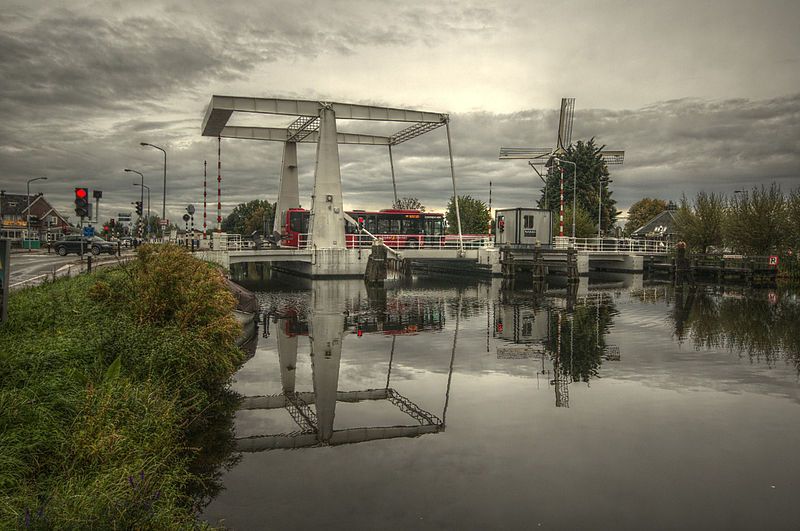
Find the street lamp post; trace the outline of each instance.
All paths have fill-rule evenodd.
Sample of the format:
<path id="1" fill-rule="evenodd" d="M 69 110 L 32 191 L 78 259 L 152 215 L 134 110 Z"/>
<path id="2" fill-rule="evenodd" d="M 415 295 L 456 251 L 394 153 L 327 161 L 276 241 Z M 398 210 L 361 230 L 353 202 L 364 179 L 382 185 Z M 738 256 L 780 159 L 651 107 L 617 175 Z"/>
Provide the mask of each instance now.
<path id="1" fill-rule="evenodd" d="M 40 180 L 47 180 L 47 177 L 40 177 L 27 180 L 27 205 L 26 228 L 26 237 L 28 240 L 28 251 L 31 252 L 30 223 L 30 183 Z"/>
<path id="2" fill-rule="evenodd" d="M 161 219 L 166 219 L 165 209 L 166 199 L 166 176 L 167 160 L 167 156 L 166 151 L 162 148 L 158 146 L 145 142 L 140 142 L 140 146 L 149 146 L 162 151 L 164 157 L 163 174 L 163 186 L 162 209 L 162 214 Z"/>
<path id="3" fill-rule="evenodd" d="M 144 178 L 142 173 L 138 171 L 126 168 L 125 167 L 124 171 L 138 174 L 140 176 L 141 180 L 140 186 L 141 186 L 140 200 L 143 205 L 144 199 Z M 142 226 L 144 225 L 141 222 L 141 215 L 139 221 Z"/>
<path id="4" fill-rule="evenodd" d="M 148 222 L 145 226 L 149 236 L 149 225 L 151 217 L 150 216 L 150 187 L 146 185 L 138 183 L 133 183 L 134 186 L 140 186 L 147 190 L 147 218 Z"/>

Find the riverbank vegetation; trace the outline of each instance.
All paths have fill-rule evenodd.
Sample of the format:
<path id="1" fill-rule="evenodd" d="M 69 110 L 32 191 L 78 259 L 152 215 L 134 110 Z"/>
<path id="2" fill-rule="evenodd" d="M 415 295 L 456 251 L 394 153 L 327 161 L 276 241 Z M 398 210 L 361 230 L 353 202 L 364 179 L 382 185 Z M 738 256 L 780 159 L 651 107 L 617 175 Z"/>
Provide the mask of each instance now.
<path id="1" fill-rule="evenodd" d="M 219 418 L 221 409 L 233 409 L 226 385 L 242 358 L 234 344 L 240 328 L 230 313 L 236 304 L 217 268 L 196 259 L 177 246 L 141 246 L 137 260 L 126 266 L 66 279 L 14 293 L 10 298 L 9 320 L 0 331 L 0 528 L 175 528 L 200 525 L 195 516 L 206 486 L 213 488 L 213 479 L 198 462 L 224 462 L 230 453 L 219 451 L 220 444 L 208 455 L 191 439 Z M 223 447 L 232 440 L 231 415 L 222 415 L 220 438 Z"/>
<path id="2" fill-rule="evenodd" d="M 800 202 L 800 187 L 786 194 L 775 183 L 768 188 L 763 186 L 736 193 L 731 197 L 719 194 L 701 192 L 691 201 L 684 196 L 674 218 L 677 237 L 686 242 L 689 249 L 698 252 L 710 252 L 714 250 L 721 250 L 753 256 L 776 255 L 780 257 L 779 265 L 782 275 L 800 280 Z"/>

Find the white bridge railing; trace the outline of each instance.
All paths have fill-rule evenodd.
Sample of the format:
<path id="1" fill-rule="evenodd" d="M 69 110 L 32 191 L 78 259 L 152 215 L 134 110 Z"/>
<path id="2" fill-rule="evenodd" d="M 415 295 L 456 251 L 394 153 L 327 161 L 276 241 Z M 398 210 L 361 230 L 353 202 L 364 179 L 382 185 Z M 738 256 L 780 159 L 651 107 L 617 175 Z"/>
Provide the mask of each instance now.
<path id="1" fill-rule="evenodd" d="M 633 253 L 650 254 L 666 254 L 672 251 L 672 243 L 659 240 L 646 240 L 623 238 L 580 238 L 562 237 L 556 236 L 554 239 L 554 249 L 568 249 L 573 245 L 579 251 L 603 253 L 610 253 L 629 254 Z"/>
<path id="2" fill-rule="evenodd" d="M 395 250 L 426 249 L 446 249 L 455 250 L 460 248 L 459 235 L 430 236 L 418 235 L 375 234 L 375 238 L 380 239 L 388 247 Z M 462 235 L 464 249 L 490 248 L 494 246 L 494 238 L 490 235 Z M 373 243 L 373 238 L 366 234 L 346 234 L 347 248 L 369 248 Z M 310 240 L 310 234 L 299 234 L 299 249 L 306 249 Z"/>

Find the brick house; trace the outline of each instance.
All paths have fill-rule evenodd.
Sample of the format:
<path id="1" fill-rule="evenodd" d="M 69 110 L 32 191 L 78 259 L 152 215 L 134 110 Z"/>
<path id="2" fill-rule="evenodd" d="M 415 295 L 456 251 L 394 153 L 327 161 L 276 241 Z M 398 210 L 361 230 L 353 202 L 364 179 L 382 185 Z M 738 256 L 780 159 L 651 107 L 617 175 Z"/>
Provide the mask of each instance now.
<path id="1" fill-rule="evenodd" d="M 57 211 L 44 197 L 42 193 L 31 194 L 29 199 L 26 194 L 16 194 L 0 191 L 0 238 L 5 238 L 20 241 L 25 235 L 28 213 L 28 202 L 30 198 L 30 221 L 31 237 L 45 241 L 52 241 L 71 231 L 72 227 L 67 218 Z"/>

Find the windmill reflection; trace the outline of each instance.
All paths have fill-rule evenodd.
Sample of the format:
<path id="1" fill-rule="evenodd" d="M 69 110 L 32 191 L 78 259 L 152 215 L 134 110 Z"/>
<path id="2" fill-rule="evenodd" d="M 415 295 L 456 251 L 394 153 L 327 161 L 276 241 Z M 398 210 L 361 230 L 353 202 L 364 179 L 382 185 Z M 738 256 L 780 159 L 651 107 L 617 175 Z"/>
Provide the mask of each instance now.
<path id="1" fill-rule="evenodd" d="M 578 382 L 589 383 L 591 378 L 599 377 L 599 369 L 604 361 L 621 361 L 619 346 L 607 344 L 605 339 L 609 332 L 615 311 L 612 293 L 604 291 L 593 291 L 568 286 L 565 290 L 556 291 L 536 290 L 529 292 L 502 290 L 494 310 L 494 334 L 500 341 L 497 347 L 497 359 L 525 359 L 538 360 L 541 364 L 537 371 L 537 376 L 545 376 L 549 386 L 553 389 L 556 407 L 569 407 L 569 385 Z"/>
<path id="2" fill-rule="evenodd" d="M 336 282 L 313 282 L 307 324 L 301 322 L 296 315 L 276 319 L 277 350 L 281 369 L 281 394 L 245 397 L 240 408 L 244 410 L 269 410 L 286 409 L 298 427 L 289 433 L 257 435 L 237 439 L 237 449 L 246 453 L 276 449 L 336 445 L 402 437 L 416 437 L 444 430 L 459 324 L 457 317 L 443 410 L 441 417 L 422 408 L 391 386 L 391 374 L 397 336 L 427 329 L 442 329 L 445 315 L 440 308 L 389 301 L 383 296 L 384 304 L 368 305 L 369 311 L 359 312 L 361 290 L 354 293 L 348 292 L 348 284 Z M 384 388 L 344 391 L 338 389 L 343 341 L 348 331 L 359 336 L 365 333 L 381 333 L 393 336 L 388 356 L 387 376 Z M 337 404 L 385 400 L 407 415 L 412 422 L 403 425 L 362 427 L 345 429 L 334 429 L 334 422 Z M 298 343 L 299 336 L 308 334 L 310 340 L 313 391 L 296 391 L 296 374 Z M 371 293 L 368 299 L 373 303 L 375 294 Z"/>

